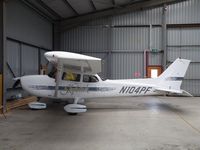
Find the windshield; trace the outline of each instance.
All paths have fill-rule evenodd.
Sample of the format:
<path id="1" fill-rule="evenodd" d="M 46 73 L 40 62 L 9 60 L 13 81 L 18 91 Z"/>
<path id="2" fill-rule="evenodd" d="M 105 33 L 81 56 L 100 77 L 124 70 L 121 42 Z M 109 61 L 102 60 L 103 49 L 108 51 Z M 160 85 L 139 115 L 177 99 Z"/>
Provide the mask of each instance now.
<path id="1" fill-rule="evenodd" d="M 106 77 L 105 79 L 103 75 L 99 75 L 98 73 L 98 75 L 101 79 L 103 81 L 107 80 L 106 79 Z"/>
<path id="2" fill-rule="evenodd" d="M 50 78 L 54 78 L 55 80 L 56 77 L 57 69 L 54 65 L 51 70 L 52 71 L 48 73 L 48 75 Z"/>

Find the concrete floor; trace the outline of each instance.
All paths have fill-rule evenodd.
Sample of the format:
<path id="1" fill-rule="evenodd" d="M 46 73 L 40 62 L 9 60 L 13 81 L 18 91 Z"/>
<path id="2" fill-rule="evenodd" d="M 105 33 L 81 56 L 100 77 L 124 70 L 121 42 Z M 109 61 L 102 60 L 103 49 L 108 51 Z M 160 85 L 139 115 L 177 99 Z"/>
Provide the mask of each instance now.
<path id="1" fill-rule="evenodd" d="M 95 99 L 94 101 L 90 100 L 86 101 L 87 105 L 90 109 L 85 113 L 74 116 L 69 116 L 63 109 L 64 103 L 56 103 L 49 100 L 48 109 L 36 111 L 30 110 L 26 107 L 20 108 L 12 111 L 7 114 L 7 120 L 0 116 L 0 150 L 133 150 L 137 149 L 146 150 L 196 150 L 200 150 L 200 98 L 192 98 L 180 97 L 176 98 L 170 97 L 127 97 L 129 98 Z"/>

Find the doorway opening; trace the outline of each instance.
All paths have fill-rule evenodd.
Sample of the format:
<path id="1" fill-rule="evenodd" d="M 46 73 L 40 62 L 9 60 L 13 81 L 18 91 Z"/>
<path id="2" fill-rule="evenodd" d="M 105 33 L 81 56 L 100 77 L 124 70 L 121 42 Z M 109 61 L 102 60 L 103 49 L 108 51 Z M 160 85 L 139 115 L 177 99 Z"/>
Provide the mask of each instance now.
<path id="1" fill-rule="evenodd" d="M 162 72 L 162 66 L 148 66 L 147 69 L 147 77 L 150 78 L 157 78 Z"/>

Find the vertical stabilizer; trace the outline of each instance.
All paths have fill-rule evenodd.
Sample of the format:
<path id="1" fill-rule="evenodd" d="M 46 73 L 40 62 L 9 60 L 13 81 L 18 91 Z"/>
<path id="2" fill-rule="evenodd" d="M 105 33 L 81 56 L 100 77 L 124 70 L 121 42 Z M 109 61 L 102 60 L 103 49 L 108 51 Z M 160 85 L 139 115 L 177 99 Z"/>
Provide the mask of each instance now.
<path id="1" fill-rule="evenodd" d="M 190 60 L 177 58 L 161 75 L 157 78 L 160 80 L 160 84 L 166 88 L 168 89 L 179 90 L 180 90 L 180 87 L 183 79 L 185 75 L 187 70 L 190 63 Z"/>

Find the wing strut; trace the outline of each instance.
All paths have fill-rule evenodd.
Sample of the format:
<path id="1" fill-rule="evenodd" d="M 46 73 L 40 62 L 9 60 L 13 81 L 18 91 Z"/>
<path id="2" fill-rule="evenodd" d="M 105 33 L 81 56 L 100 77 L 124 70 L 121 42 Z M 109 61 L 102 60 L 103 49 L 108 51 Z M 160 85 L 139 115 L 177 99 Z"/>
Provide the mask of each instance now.
<path id="1" fill-rule="evenodd" d="M 58 94 L 59 86 L 62 74 L 63 64 L 59 61 L 58 60 L 57 67 L 57 72 L 55 81 L 56 83 L 55 89 L 55 93 L 54 96 L 57 97 L 58 97 Z"/>

